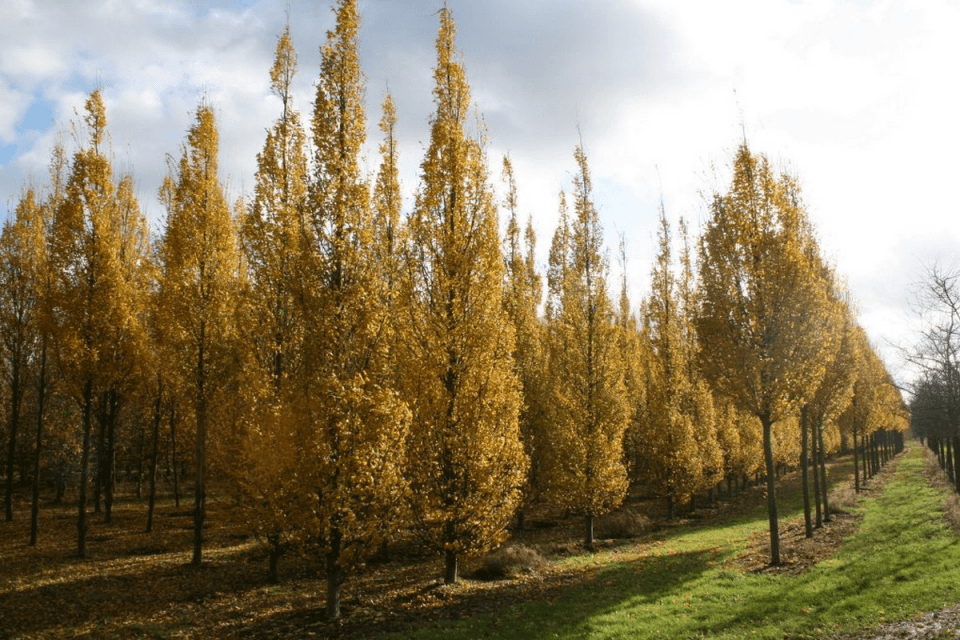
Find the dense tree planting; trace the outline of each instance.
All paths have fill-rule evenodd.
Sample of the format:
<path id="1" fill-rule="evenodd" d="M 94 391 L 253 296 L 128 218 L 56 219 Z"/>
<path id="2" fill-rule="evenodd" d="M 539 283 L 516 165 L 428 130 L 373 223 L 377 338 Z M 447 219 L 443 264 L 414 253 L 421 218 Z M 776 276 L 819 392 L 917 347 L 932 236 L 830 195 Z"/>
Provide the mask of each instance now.
<path id="1" fill-rule="evenodd" d="M 766 483 L 772 565 L 780 562 L 776 492 L 779 471 L 799 465 L 803 471 L 808 533 L 828 518 L 825 455 L 853 446 L 859 484 L 897 449 L 909 415 L 889 375 L 858 323 L 850 297 L 819 249 L 796 179 L 742 143 L 732 160 L 730 184 L 711 195 L 703 233 L 696 238 L 682 221 L 676 235 L 661 209 L 650 291 L 635 308 L 630 299 L 624 246 L 622 279 L 611 289 L 609 257 L 584 146 L 575 147 L 571 188 L 560 193 L 559 218 L 544 271 L 537 265 L 533 223 L 522 218 L 520 183 L 509 157 L 503 158 L 501 202 L 488 166 L 486 129 L 475 109 L 449 8 L 439 11 L 432 116 L 414 200 L 406 211 L 401 197 L 396 106 L 388 93 L 382 102 L 376 172 L 366 175 L 366 88 L 359 55 L 361 26 L 357 0 L 338 0 L 321 59 L 309 123 L 303 124 L 292 93 L 298 58 L 288 28 L 278 36 L 269 85 L 281 108 L 261 146 L 253 189 L 231 206 L 218 167 L 218 130 L 213 106 L 202 102 L 159 193 L 166 215 L 153 241 L 135 196 L 135 177 L 113 175 L 102 89 L 87 98 L 73 155 L 56 146 L 48 185 L 25 185 L 14 214 L 0 232 L 0 348 L 2 363 L 4 516 L 11 521 L 16 480 L 31 481 L 34 524 L 46 478 L 59 500 L 68 490 L 77 498 L 77 554 L 86 556 L 90 490 L 107 524 L 121 470 L 146 488 L 149 533 L 159 486 L 168 477 L 178 506 L 182 482 L 193 488 L 193 565 L 202 564 L 207 497 L 231 502 L 266 550 L 270 580 L 281 580 L 280 559 L 288 551 L 304 553 L 324 566 L 326 619 L 337 620 L 345 581 L 400 538 L 414 539 L 443 562 L 443 581 L 457 582 L 463 561 L 500 546 L 529 509 L 545 504 L 582 518 L 584 546 L 596 544 L 596 520 L 619 508 L 633 488 L 665 501 L 671 518 L 694 502 L 762 479 Z M 911 407 L 914 432 L 928 439 L 958 483 L 960 305 L 955 275 L 932 272 L 927 303 L 933 319 L 916 359 L 927 367 Z"/>

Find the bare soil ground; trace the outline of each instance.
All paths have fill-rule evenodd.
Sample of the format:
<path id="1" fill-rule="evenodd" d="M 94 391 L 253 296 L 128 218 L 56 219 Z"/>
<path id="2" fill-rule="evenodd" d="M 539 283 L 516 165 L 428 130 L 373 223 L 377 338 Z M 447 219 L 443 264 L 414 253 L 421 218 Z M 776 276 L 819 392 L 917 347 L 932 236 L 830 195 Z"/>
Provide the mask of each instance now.
<path id="1" fill-rule="evenodd" d="M 501 609 L 528 600 L 557 598 L 564 589 L 592 580 L 588 572 L 549 560 L 589 553 L 581 544 L 583 522 L 546 507 L 530 510 L 524 531 L 514 531 L 512 541 L 535 549 L 548 560 L 544 565 L 506 580 L 470 579 L 474 564 L 465 566 L 465 579 L 454 585 L 441 585 L 442 566 L 437 559 L 423 554 L 412 540 L 392 546 L 388 559 L 370 563 L 344 586 L 343 619 L 331 624 L 324 619 L 325 584 L 318 564 L 293 554 L 280 560 L 281 584 L 268 583 L 266 552 L 251 539 L 226 502 L 210 501 L 203 567 L 191 567 L 192 517 L 189 500 L 182 499 L 178 510 L 167 497 L 158 506 L 153 534 L 145 534 L 146 506 L 122 485 L 111 525 L 103 523 L 101 515 L 91 515 L 87 560 L 76 559 L 76 505 L 42 504 L 40 544 L 29 548 L 29 505 L 25 492 L 17 495 L 14 521 L 0 523 L 0 637 L 47 638 L 158 638 L 162 637 L 255 638 L 317 637 L 366 638 L 389 632 L 410 631 L 440 620 L 459 619 Z M 626 506 L 652 519 L 653 531 L 628 542 L 632 553 L 642 553 L 643 545 L 653 545 L 678 528 L 713 524 L 754 510 L 766 501 L 762 487 L 752 487 L 734 498 L 722 498 L 713 506 L 696 509 L 668 522 L 662 501 L 633 497 Z M 785 564 L 775 570 L 797 573 L 832 555 L 844 538 L 857 529 L 859 518 L 841 510 L 812 540 L 804 538 L 803 521 L 782 521 L 781 542 Z M 752 538 L 745 553 L 733 562 L 745 571 L 770 571 L 766 534 Z M 777 493 L 799 491 L 799 473 L 781 478 Z M 621 540 L 600 540 L 599 549 L 615 549 L 627 544 Z"/>

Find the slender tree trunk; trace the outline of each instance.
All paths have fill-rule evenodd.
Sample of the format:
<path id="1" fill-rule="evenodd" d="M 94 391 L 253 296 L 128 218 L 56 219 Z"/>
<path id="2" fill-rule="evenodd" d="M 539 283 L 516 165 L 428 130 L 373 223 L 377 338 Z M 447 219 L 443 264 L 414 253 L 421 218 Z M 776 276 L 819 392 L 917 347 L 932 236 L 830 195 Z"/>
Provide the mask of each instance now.
<path id="1" fill-rule="evenodd" d="M 118 393 L 112 389 L 108 392 L 108 407 L 106 431 L 106 452 L 104 470 L 105 508 L 104 523 L 112 523 L 112 511 L 115 483 L 115 457 L 116 427 L 118 419 L 120 400 Z"/>
<path id="2" fill-rule="evenodd" d="M 825 448 L 823 438 L 823 426 L 822 421 L 817 425 L 815 433 L 818 437 L 820 463 L 821 485 L 823 504 L 823 518 L 824 522 L 831 522 L 831 517 L 828 502 L 828 497 L 829 487 L 827 481 Z"/>
<path id="3" fill-rule="evenodd" d="M 8 452 L 6 470 L 4 508 L 5 506 L 5 518 L 8 522 L 13 520 L 12 500 L 13 494 L 14 461 L 16 453 L 16 443 L 19 427 L 22 397 L 23 393 L 19 362 L 19 358 L 14 354 L 12 366 L 12 374 L 10 387 L 11 403 L 9 430 Z"/>
<path id="4" fill-rule="evenodd" d="M 195 496 L 194 527 L 194 542 L 192 564 L 196 566 L 200 565 L 202 561 L 202 543 L 203 539 L 202 532 L 205 516 L 205 450 L 206 428 L 206 399 L 201 392 L 197 405 L 196 463 Z"/>
<path id="5" fill-rule="evenodd" d="M 861 491 L 860 479 L 859 474 L 858 453 L 857 430 L 855 426 L 852 433 L 853 443 L 854 465 L 855 493 L 859 494 Z"/>
<path id="6" fill-rule="evenodd" d="M 593 549 L 595 542 L 594 528 L 595 522 L 595 516 L 591 514 L 586 516 L 585 521 L 585 546 L 589 549 Z"/>
<path id="7" fill-rule="evenodd" d="M 953 444 L 953 465 L 956 470 L 960 470 L 960 437 L 956 436 L 952 436 Z M 955 473 L 955 485 L 959 493 L 960 491 L 960 471 Z"/>
<path id="8" fill-rule="evenodd" d="M 38 535 L 39 498 L 42 442 L 46 388 L 46 338 L 44 337 L 41 344 L 40 355 L 40 366 L 37 387 L 37 412 L 36 443 L 34 455 L 34 467 L 31 509 L 31 519 L 30 546 L 37 545 Z"/>
<path id="9" fill-rule="evenodd" d="M 178 479 L 179 473 L 177 454 L 176 425 L 176 404 L 172 401 L 170 412 L 170 421 L 173 475 L 174 494 L 175 504 L 175 509 L 179 511 L 179 483 Z"/>
<path id="10" fill-rule="evenodd" d="M 94 482 L 94 513 L 102 513 L 101 500 L 101 491 L 103 486 L 104 472 L 104 464 L 106 408 L 106 395 L 101 398 L 98 414 L 98 432 L 96 448 L 96 458 L 97 462 L 95 467 Z"/>
<path id="11" fill-rule="evenodd" d="M 861 489 L 865 488 L 866 482 L 865 468 L 861 471 L 865 464 L 865 437 L 861 429 L 860 432 L 858 449 L 860 461 L 858 466 L 855 466 L 855 471 L 858 477 L 858 482 L 861 488 Z"/>
<path id="12" fill-rule="evenodd" d="M 163 386 L 162 383 L 159 387 L 156 400 L 154 405 L 153 428 L 153 448 L 151 454 L 151 458 L 149 482 L 149 488 L 148 509 L 146 529 L 147 534 L 152 532 L 156 493 L 156 481 L 159 453 L 160 424 L 162 420 L 162 410 Z"/>
<path id="13" fill-rule="evenodd" d="M 951 482 L 955 482 L 955 475 L 954 471 L 952 443 L 950 437 L 944 437 L 944 466 Z M 874 464 L 875 468 L 877 466 L 875 462 Z M 875 452 L 873 457 L 876 457 Z M 873 472 L 876 473 L 876 468 Z M 876 451 L 876 446 L 874 448 Z"/>
<path id="14" fill-rule="evenodd" d="M 808 419 L 808 408 L 805 404 L 801 410 L 801 459 L 800 459 L 804 513 L 805 531 L 805 535 L 808 539 L 813 537 L 813 525 L 811 511 L 809 485 L 808 474 L 809 476 L 808 435 L 809 430 Z"/>
<path id="15" fill-rule="evenodd" d="M 283 553 L 284 549 L 280 541 L 279 536 L 272 535 L 268 535 L 267 539 L 270 546 L 269 557 L 269 579 L 272 584 L 277 584 L 280 582 L 278 568 L 279 559 Z"/>
<path id="16" fill-rule="evenodd" d="M 780 546 L 778 516 L 775 491 L 776 487 L 774 463 L 772 444 L 772 422 L 765 416 L 762 420 L 763 430 L 763 443 L 765 463 L 767 475 L 767 495 L 771 552 L 771 565 L 776 566 L 781 565 L 780 554 Z"/>
<path id="17" fill-rule="evenodd" d="M 444 584 L 453 584 L 457 581 L 459 566 L 458 557 L 455 551 L 449 549 L 445 551 L 445 561 Z"/>
<path id="18" fill-rule="evenodd" d="M 136 496 L 138 500 L 143 498 L 144 456 L 146 444 L 146 432 L 144 422 L 141 417 L 138 417 L 137 422 L 139 426 L 138 451 L 137 477 L 136 490 Z"/>
<path id="19" fill-rule="evenodd" d="M 810 454 L 812 466 L 813 485 L 814 491 L 815 521 L 815 528 L 822 528 L 823 524 L 819 469 L 818 460 L 819 451 L 816 425 L 810 425 L 812 432 L 812 436 L 810 440 L 811 450 Z"/>
<path id="20" fill-rule="evenodd" d="M 87 493 L 92 415 L 92 378 L 87 378 L 84 388 L 83 395 L 82 422 L 82 447 L 80 471 L 78 502 L 78 557 L 82 559 L 86 557 L 86 540 L 87 526 L 86 511 Z"/>
<path id="21" fill-rule="evenodd" d="M 327 622 L 339 619 L 340 615 L 340 600 L 341 588 L 345 579 L 345 571 L 340 562 L 341 550 L 341 533 L 337 530 L 333 530 L 331 537 L 331 548 L 327 554 L 326 571 L 327 590 L 326 611 L 326 618 Z"/>

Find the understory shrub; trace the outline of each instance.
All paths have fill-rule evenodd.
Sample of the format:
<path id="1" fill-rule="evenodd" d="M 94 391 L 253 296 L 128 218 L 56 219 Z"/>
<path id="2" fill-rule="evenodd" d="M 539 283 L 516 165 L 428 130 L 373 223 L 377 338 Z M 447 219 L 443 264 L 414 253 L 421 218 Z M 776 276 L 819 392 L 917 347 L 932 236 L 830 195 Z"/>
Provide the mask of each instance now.
<path id="1" fill-rule="evenodd" d="M 480 558 L 477 569 L 473 573 L 474 578 L 485 580 L 508 579 L 525 572 L 530 573 L 534 572 L 544 564 L 545 560 L 537 550 L 522 544 L 513 544 L 486 554 Z"/>

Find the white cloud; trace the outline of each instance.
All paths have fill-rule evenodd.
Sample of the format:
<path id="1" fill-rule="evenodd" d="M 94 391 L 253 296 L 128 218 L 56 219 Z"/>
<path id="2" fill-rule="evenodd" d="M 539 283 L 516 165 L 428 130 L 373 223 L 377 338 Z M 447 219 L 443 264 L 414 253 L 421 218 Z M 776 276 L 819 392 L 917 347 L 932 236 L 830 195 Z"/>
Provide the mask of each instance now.
<path id="1" fill-rule="evenodd" d="M 951 187 L 960 171 L 954 151 L 960 144 L 953 80 L 960 55 L 960 9 L 950 0 L 910 3 L 905 0 L 734 0 L 730 2 L 653 0 L 526 0 L 448 0 L 457 22 L 469 82 L 489 126 L 491 175 L 498 178 L 502 153 L 511 152 L 520 186 L 521 210 L 533 214 L 544 259 L 557 215 L 557 190 L 568 185 L 580 126 L 612 249 L 616 229 L 627 234 L 628 269 L 635 299 L 643 293 L 655 246 L 657 207 L 662 193 L 671 220 L 684 216 L 696 226 L 705 212 L 701 192 L 725 188 L 727 163 L 744 130 L 754 148 L 788 164 L 798 173 L 825 248 L 863 301 L 863 322 L 876 341 L 905 330 L 893 322 L 913 281 L 890 269 L 897 251 L 919 254 L 948 251 L 960 237 L 960 223 Z M 235 192 L 252 187 L 255 156 L 278 109 L 266 82 L 277 36 L 286 18 L 283 3 L 168 0 L 6 0 L 0 25 L 0 143 L 16 143 L 17 158 L 0 169 L 0 203 L 16 195 L 23 179 L 44 177 L 54 130 L 26 137 L 16 127 L 33 100 L 49 100 L 62 129 L 97 83 L 103 87 L 118 168 L 134 171 L 145 207 L 155 219 L 162 215 L 154 195 L 165 171 L 165 154 L 177 154 L 198 102 L 204 95 L 217 111 L 221 133 L 221 167 Z M 369 166 L 375 166 L 379 104 L 388 85 L 397 103 L 404 189 L 411 198 L 428 134 L 438 1 L 361 0 L 363 65 L 368 77 Z M 300 60 L 295 99 L 307 123 L 319 61 L 318 50 L 333 19 L 328 4 L 295 0 L 290 6 L 291 27 Z M 898 270 L 917 269 L 908 259 Z"/>

